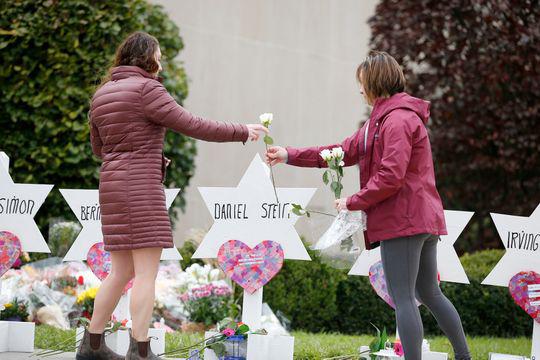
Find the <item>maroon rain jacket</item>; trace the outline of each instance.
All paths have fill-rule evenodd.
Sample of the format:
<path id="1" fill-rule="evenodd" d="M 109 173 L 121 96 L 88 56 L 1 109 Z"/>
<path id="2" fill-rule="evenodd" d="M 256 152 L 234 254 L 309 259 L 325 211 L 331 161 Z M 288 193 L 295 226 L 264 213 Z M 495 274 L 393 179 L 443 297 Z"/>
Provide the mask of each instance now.
<path id="1" fill-rule="evenodd" d="M 370 119 L 361 129 L 341 143 L 325 146 L 302 148 L 288 147 L 288 164 L 304 167 L 326 167 L 326 163 L 318 154 L 323 150 L 341 146 L 345 153 L 345 166 L 360 165 L 360 191 L 347 198 L 347 208 L 352 211 L 361 209 L 367 213 L 366 247 L 370 249 L 372 244 L 384 240 L 424 233 L 439 235 L 447 234 L 442 203 L 436 187 L 433 162 L 430 144 L 426 126 L 429 116 L 429 102 L 411 96 L 405 93 L 398 93 L 389 98 L 378 99 L 374 105 Z M 365 132 L 368 127 L 367 144 L 365 142 Z"/>

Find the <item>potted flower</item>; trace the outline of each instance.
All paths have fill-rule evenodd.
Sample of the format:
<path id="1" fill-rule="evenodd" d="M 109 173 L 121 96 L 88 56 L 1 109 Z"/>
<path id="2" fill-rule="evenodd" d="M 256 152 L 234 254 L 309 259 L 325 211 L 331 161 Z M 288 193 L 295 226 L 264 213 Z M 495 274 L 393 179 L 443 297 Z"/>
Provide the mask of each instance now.
<path id="1" fill-rule="evenodd" d="M 34 350 L 35 323 L 29 321 L 29 316 L 27 303 L 16 298 L 10 302 L 3 305 L 0 312 L 0 337 L 7 338 L 6 344 L 6 348 L 0 348 L 0 351 L 7 351 L 30 352 Z"/>
<path id="2" fill-rule="evenodd" d="M 181 325 L 184 332 L 202 332 L 215 326 L 216 323 L 228 315 L 234 305 L 231 288 L 223 282 L 221 283 L 217 282 L 193 287 L 181 295 L 180 299 L 184 306 L 185 311 L 188 317 L 189 322 Z"/>

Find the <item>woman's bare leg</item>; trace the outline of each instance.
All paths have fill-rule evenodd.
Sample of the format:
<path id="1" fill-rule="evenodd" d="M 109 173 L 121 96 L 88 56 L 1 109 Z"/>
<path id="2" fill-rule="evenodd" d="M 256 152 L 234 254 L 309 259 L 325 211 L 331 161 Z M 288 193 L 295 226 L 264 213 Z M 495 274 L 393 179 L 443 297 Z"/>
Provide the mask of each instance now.
<path id="1" fill-rule="evenodd" d="M 132 335 L 138 341 L 146 341 L 148 338 L 148 330 L 154 305 L 155 293 L 155 281 L 159 267 L 160 258 L 162 252 L 162 248 L 145 248 L 141 249 L 132 250 L 135 274 L 131 297 L 130 310 L 132 318 Z"/>
<path id="2" fill-rule="evenodd" d="M 94 304 L 94 309 L 89 329 L 90 333 L 102 333 L 106 324 L 111 318 L 111 316 L 119 301 L 125 286 L 134 276 L 134 268 L 131 250 L 122 250 L 120 251 L 111 251 L 111 271 L 107 277 L 102 283 L 96 297 Z"/>

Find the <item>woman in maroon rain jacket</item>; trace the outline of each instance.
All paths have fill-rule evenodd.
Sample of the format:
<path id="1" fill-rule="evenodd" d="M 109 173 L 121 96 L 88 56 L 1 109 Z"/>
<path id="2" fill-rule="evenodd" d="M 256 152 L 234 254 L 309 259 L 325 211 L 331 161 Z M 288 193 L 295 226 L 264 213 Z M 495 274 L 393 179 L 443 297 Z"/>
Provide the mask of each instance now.
<path id="1" fill-rule="evenodd" d="M 160 63 L 161 53 L 158 41 L 152 36 L 143 32 L 136 32 L 127 37 L 117 50 L 114 66 L 110 70 L 110 78 L 105 81 L 92 98 L 90 114 L 91 143 L 94 154 L 102 159 L 99 192 L 103 238 L 105 249 L 111 253 L 112 270 L 101 286 L 96 298 L 92 320 L 77 354 L 77 359 L 124 359 L 107 348 L 103 340 L 103 331 L 128 281 L 134 277 L 131 297 L 132 333 L 127 359 L 158 359 L 149 349 L 148 330 L 154 303 L 155 281 L 162 249 L 174 247 L 171 226 L 166 205 L 163 182 L 168 161 L 163 155 L 164 136 L 168 129 L 202 140 L 217 142 L 244 142 L 258 139 L 261 132 L 268 132 L 261 124 L 245 125 L 219 122 L 195 116 L 176 103 L 161 83 L 157 75 L 162 69 Z"/>
<path id="2" fill-rule="evenodd" d="M 419 300 L 429 308 L 454 347 L 456 359 L 471 359 L 459 315 L 454 307 L 442 293 L 438 284 L 437 257 L 436 252 L 439 235 L 447 235 L 442 204 L 436 187 L 432 156 L 428 133 L 425 126 L 429 118 L 429 102 L 404 94 L 405 80 L 402 70 L 394 58 L 383 52 L 372 52 L 358 68 L 356 74 L 364 97 L 373 108 L 368 122 L 358 131 L 340 144 L 305 148 L 272 146 L 267 153 L 267 162 L 271 165 L 282 163 L 303 167 L 325 167 L 326 163 L 320 156 L 321 150 L 341 147 L 345 153 L 344 160 L 345 166 L 358 165 L 360 170 L 360 191 L 346 198 L 336 200 L 335 207 L 339 210 L 363 210 L 367 213 L 366 248 L 370 249 L 376 243 L 380 243 L 383 266 L 389 291 L 396 305 L 396 317 L 406 360 L 420 360 L 423 335 L 423 327 L 415 299 Z"/>

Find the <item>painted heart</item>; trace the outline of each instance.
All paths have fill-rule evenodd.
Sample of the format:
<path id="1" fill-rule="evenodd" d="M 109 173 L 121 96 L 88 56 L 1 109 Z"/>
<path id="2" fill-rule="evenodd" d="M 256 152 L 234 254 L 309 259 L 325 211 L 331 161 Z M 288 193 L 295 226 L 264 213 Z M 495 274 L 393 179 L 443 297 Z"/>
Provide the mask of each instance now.
<path id="1" fill-rule="evenodd" d="M 271 241 L 264 241 L 260 243 L 252 249 L 241 241 L 235 240 L 229 240 L 220 247 L 217 258 L 220 266 L 227 276 L 243 288 L 249 293 L 252 294 L 266 284 L 280 271 L 283 264 L 284 255 L 282 247 L 279 243 Z"/>
<path id="2" fill-rule="evenodd" d="M 370 267 L 369 272 L 369 279 L 371 284 L 377 295 L 383 299 L 390 306 L 395 309 L 395 305 L 388 291 L 384 272 L 383 268 L 382 261 L 378 261 Z M 418 306 L 422 305 L 417 301 L 416 302 Z"/>
<path id="3" fill-rule="evenodd" d="M 6 231 L 0 231 L 0 276 L 6 273 L 13 265 L 19 257 L 21 253 L 21 246 L 19 238 L 14 234 L 10 232 Z"/>
<path id="4" fill-rule="evenodd" d="M 89 250 L 87 254 L 87 264 L 96 277 L 102 281 L 107 277 L 110 272 L 111 268 L 111 260 L 110 253 L 104 249 L 104 245 L 103 242 L 98 242 L 92 246 Z M 130 280 L 124 289 L 124 292 L 126 292 L 131 288 L 133 284 L 133 280 Z"/>
<path id="5" fill-rule="evenodd" d="M 529 285 L 540 285 L 540 275 L 532 270 L 528 272 L 522 272 L 518 273 L 511 278 L 508 288 L 511 295 L 516 303 L 528 314 L 536 321 L 540 323 L 540 291 L 535 291 L 538 296 L 530 298 L 529 295 Z"/>

